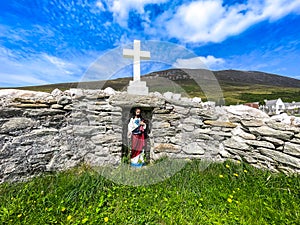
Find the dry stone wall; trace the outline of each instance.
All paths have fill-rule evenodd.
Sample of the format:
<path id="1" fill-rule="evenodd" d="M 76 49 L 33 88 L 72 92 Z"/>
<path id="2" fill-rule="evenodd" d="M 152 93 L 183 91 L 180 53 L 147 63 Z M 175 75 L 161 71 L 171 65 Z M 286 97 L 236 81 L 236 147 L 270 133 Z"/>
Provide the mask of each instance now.
<path id="1" fill-rule="evenodd" d="M 148 122 L 147 155 L 150 163 L 164 156 L 172 158 L 194 158 L 215 161 L 223 161 L 227 159 L 242 160 L 258 168 L 265 168 L 275 172 L 279 171 L 296 173 L 300 173 L 300 127 L 293 125 L 286 117 L 270 117 L 261 111 L 245 106 L 208 107 L 198 98 L 181 98 L 179 94 L 166 93 L 162 95 L 158 93 L 151 93 L 147 96 L 133 96 L 123 92 L 116 92 L 110 88 L 103 90 L 90 90 L 72 89 L 62 92 L 57 89 L 50 93 L 10 90 L 0 90 L 0 182 L 23 180 L 43 172 L 63 170 L 73 167 L 81 163 L 86 163 L 92 166 L 119 165 L 127 144 L 127 125 L 130 114 L 130 109 L 139 106 L 147 115 Z"/>

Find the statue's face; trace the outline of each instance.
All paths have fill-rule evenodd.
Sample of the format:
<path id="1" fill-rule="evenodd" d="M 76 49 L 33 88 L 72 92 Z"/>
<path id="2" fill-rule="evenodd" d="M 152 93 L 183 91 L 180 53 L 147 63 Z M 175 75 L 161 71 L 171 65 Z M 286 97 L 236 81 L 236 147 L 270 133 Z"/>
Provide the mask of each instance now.
<path id="1" fill-rule="evenodd" d="M 140 109 L 136 109 L 135 114 L 136 115 L 140 115 L 141 111 Z"/>

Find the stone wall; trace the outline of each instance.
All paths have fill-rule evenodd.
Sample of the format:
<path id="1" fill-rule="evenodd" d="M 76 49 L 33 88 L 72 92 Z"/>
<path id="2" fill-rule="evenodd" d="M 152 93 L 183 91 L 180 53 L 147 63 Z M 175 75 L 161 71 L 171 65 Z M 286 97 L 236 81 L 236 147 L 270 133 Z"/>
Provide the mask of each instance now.
<path id="1" fill-rule="evenodd" d="M 190 158 L 207 159 L 213 161 L 223 161 L 227 159 L 243 160 L 256 167 L 268 169 L 272 171 L 300 172 L 300 128 L 286 122 L 280 117 L 270 117 L 261 111 L 245 106 L 209 107 L 198 98 L 181 98 L 179 94 L 166 93 L 162 95 L 158 93 L 152 93 L 148 96 L 133 96 L 107 88 L 106 90 L 87 90 L 73 89 L 63 92 L 56 89 L 51 94 L 47 93 L 12 90 L 0 90 L 0 182 L 22 180 L 45 171 L 58 171 L 73 167 L 81 163 L 86 163 L 92 166 L 119 165 L 122 157 L 128 146 L 127 127 L 131 109 L 137 106 L 141 108 L 148 122 L 148 131 L 146 155 L 150 163 L 164 156 L 176 158 Z"/>

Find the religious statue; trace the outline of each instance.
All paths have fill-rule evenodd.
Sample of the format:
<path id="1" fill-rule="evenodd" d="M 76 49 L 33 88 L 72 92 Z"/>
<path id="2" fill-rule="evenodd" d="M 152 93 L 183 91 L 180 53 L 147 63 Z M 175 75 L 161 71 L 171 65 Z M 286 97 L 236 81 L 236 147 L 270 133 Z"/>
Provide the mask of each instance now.
<path id="1" fill-rule="evenodd" d="M 131 138 L 131 151 L 130 158 L 131 166 L 136 167 L 141 167 L 145 164 L 144 158 L 145 154 L 144 149 L 145 145 L 145 134 L 146 124 L 141 114 L 141 110 L 140 108 L 136 108 L 133 113 L 133 115 L 130 119 L 128 126 L 128 138 Z"/>

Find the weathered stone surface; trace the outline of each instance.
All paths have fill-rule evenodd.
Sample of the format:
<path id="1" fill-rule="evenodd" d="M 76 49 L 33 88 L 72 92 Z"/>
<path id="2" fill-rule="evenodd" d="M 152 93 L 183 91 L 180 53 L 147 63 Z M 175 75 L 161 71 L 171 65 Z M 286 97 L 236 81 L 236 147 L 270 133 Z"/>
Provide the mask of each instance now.
<path id="1" fill-rule="evenodd" d="M 42 99 L 46 98 L 51 95 L 50 94 L 45 92 L 41 92 L 25 90 L 13 89 L 1 89 L 0 92 L 0 98 L 6 97 L 8 96 L 14 98 L 25 98 Z"/>
<path id="2" fill-rule="evenodd" d="M 275 147 L 272 143 L 265 141 L 250 140 L 246 140 L 245 143 L 247 143 L 249 145 L 257 147 L 269 148 L 270 149 L 275 149 Z"/>
<path id="3" fill-rule="evenodd" d="M 204 124 L 214 126 L 222 127 L 235 128 L 237 125 L 230 122 L 222 121 L 221 121 L 206 120 L 205 119 Z"/>
<path id="4" fill-rule="evenodd" d="M 122 142 L 122 138 L 121 135 L 114 134 L 114 135 L 99 134 L 99 135 L 94 136 L 90 139 L 92 140 L 94 144 L 100 145 L 104 143 Z"/>
<path id="5" fill-rule="evenodd" d="M 56 135 L 59 131 L 58 129 L 52 128 L 44 128 L 40 129 L 33 130 L 28 134 L 31 135 L 34 137 L 49 135 Z"/>
<path id="6" fill-rule="evenodd" d="M 224 132 L 220 130 L 221 131 L 213 131 L 213 130 L 209 132 L 209 135 L 212 136 L 228 137 L 230 137 L 233 135 L 229 132 Z"/>
<path id="7" fill-rule="evenodd" d="M 243 157 L 244 161 L 250 164 L 254 164 L 257 163 L 257 160 L 250 156 L 243 156 L 242 159 Z"/>
<path id="8" fill-rule="evenodd" d="M 71 103 L 72 102 L 72 98 L 69 96 L 62 96 L 58 98 L 57 104 L 62 105 L 66 105 Z"/>
<path id="9" fill-rule="evenodd" d="M 62 95 L 63 93 L 60 89 L 56 88 L 51 92 L 52 97 L 53 96 L 56 97 Z"/>
<path id="10" fill-rule="evenodd" d="M 2 125 L 0 129 L 0 133 L 8 133 L 17 130 L 21 130 L 26 128 L 31 127 L 35 124 L 34 120 L 28 118 L 24 118 L 20 117 L 18 118 L 12 118 L 7 122 Z"/>
<path id="11" fill-rule="evenodd" d="M 254 140 L 256 139 L 256 136 L 252 134 L 246 132 L 242 129 L 239 127 L 235 127 L 237 128 L 232 129 L 231 133 L 233 134 L 231 135 L 239 136 L 243 138 L 243 139 Z"/>
<path id="12" fill-rule="evenodd" d="M 195 127 L 192 125 L 183 125 L 183 129 L 186 131 L 190 132 L 194 131 Z"/>
<path id="13" fill-rule="evenodd" d="M 239 105 L 235 106 L 231 106 L 225 107 L 225 110 L 229 113 L 240 116 L 240 117 L 245 119 L 246 118 L 269 118 L 269 116 L 265 113 L 258 109 L 253 108 L 248 106 L 242 105 Z"/>
<path id="14" fill-rule="evenodd" d="M 13 102 L 19 102 L 25 104 L 32 104 L 36 103 L 36 101 L 32 99 L 20 98 L 15 98 L 14 97 Z"/>
<path id="15" fill-rule="evenodd" d="M 299 144 L 300 146 L 300 138 L 294 138 L 289 141 L 296 144 Z"/>
<path id="16" fill-rule="evenodd" d="M 236 136 L 234 136 L 230 138 L 225 140 L 224 142 L 223 140 L 223 145 L 226 147 L 240 150 L 247 151 L 251 151 L 252 149 L 249 145 L 244 142 L 246 141 L 241 138 Z"/>
<path id="17" fill-rule="evenodd" d="M 192 155 L 201 155 L 205 153 L 205 151 L 202 146 L 195 142 L 191 142 L 193 143 L 190 143 L 184 146 L 183 149 L 184 152 L 189 155 L 191 154 Z"/>
<path id="18" fill-rule="evenodd" d="M 285 131 L 289 131 L 295 133 L 299 133 L 300 131 L 300 127 L 292 126 L 288 124 L 286 124 L 282 122 L 278 122 L 270 120 L 266 122 L 267 125 L 272 128 L 278 130 Z"/>
<path id="19" fill-rule="evenodd" d="M 73 127 L 73 131 L 75 135 L 84 136 L 91 136 L 101 133 L 105 133 L 106 131 L 106 127 L 104 126 L 84 126 L 76 125 Z"/>
<path id="20" fill-rule="evenodd" d="M 0 118 L 6 118 L 17 117 L 21 117 L 23 114 L 23 110 L 18 108 L 0 108 Z"/>
<path id="21" fill-rule="evenodd" d="M 154 129 L 158 129 L 163 128 L 161 129 L 166 128 L 170 128 L 171 126 L 172 125 L 168 122 L 153 122 L 152 127 Z"/>
<path id="22" fill-rule="evenodd" d="M 109 103 L 114 106 L 129 106 L 136 107 L 134 106 L 145 107 L 149 107 L 156 108 L 154 107 L 160 108 L 164 106 L 165 104 L 165 100 L 156 96 L 150 95 L 146 96 L 138 95 L 129 95 L 125 93 L 118 93 L 118 94 L 109 97 Z"/>
<path id="23" fill-rule="evenodd" d="M 29 109 L 24 112 L 24 116 L 32 117 L 47 116 L 53 116 L 59 114 L 65 114 L 66 112 L 62 110 L 54 109 Z"/>
<path id="24" fill-rule="evenodd" d="M 54 105 L 51 105 L 51 109 L 62 109 L 65 107 L 62 105 L 56 104 L 52 104 Z"/>
<path id="25" fill-rule="evenodd" d="M 34 109 L 43 108 L 49 108 L 49 105 L 47 104 L 43 104 L 35 103 L 33 104 L 10 104 L 11 107 L 22 108 L 36 108 Z"/>
<path id="26" fill-rule="evenodd" d="M 167 109 L 154 109 L 153 112 L 155 114 L 168 114 L 173 110 Z"/>
<path id="27" fill-rule="evenodd" d="M 153 119 L 160 120 L 168 121 L 173 120 L 178 120 L 182 117 L 178 114 L 173 113 L 171 114 L 166 115 L 164 114 L 159 114 L 153 115 Z"/>
<path id="28" fill-rule="evenodd" d="M 299 170 L 300 166 L 300 159 L 298 159 L 287 154 L 280 152 L 268 149 L 262 149 L 262 148 L 258 150 L 262 153 L 262 154 L 267 156 L 271 158 L 275 161 L 298 168 Z"/>
<path id="29" fill-rule="evenodd" d="M 290 143 L 292 142 L 286 142 L 284 145 L 284 147 L 283 152 L 289 154 L 289 155 L 293 155 L 296 156 L 300 158 L 300 144 Z"/>
<path id="30" fill-rule="evenodd" d="M 259 120 L 255 119 L 251 120 L 243 120 L 245 119 L 241 120 L 241 124 L 245 127 L 256 127 L 263 126 L 264 124 L 263 120 Z"/>
<path id="31" fill-rule="evenodd" d="M 187 118 L 183 120 L 183 123 L 187 124 L 191 124 L 199 126 L 203 125 L 203 122 L 199 119 L 191 118 Z"/>
<path id="32" fill-rule="evenodd" d="M 155 143 L 154 146 L 154 152 L 180 152 L 180 146 L 168 143 Z"/>
<path id="33" fill-rule="evenodd" d="M 267 126 L 263 126 L 261 127 L 250 127 L 249 129 L 251 133 L 256 135 L 267 136 L 276 138 L 284 140 L 288 140 L 295 134 L 292 132 L 288 131 L 284 131 L 276 130 Z"/>
<path id="34" fill-rule="evenodd" d="M 284 144 L 284 141 L 276 138 L 270 137 L 265 137 L 265 136 L 260 139 L 265 140 L 272 143 L 276 146 L 280 146 Z"/>

